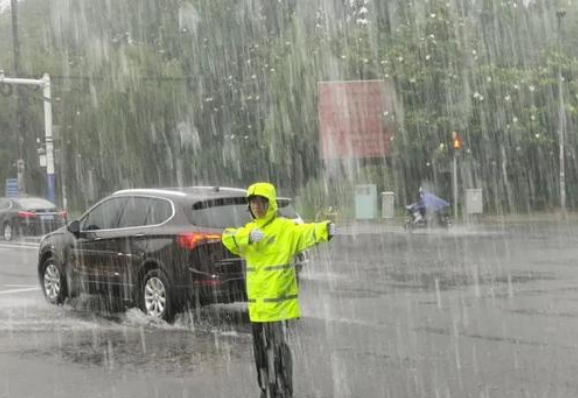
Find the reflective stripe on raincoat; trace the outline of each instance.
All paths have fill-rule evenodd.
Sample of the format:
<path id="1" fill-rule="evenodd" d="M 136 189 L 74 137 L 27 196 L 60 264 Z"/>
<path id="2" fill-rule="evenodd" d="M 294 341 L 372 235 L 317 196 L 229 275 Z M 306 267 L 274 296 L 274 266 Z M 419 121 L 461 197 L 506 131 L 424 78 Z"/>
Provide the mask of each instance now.
<path id="1" fill-rule="evenodd" d="M 235 254 L 243 257 L 247 262 L 246 275 L 246 285 L 248 297 L 249 315 L 251 322 L 273 322 L 301 317 L 298 299 L 298 288 L 295 269 L 292 265 L 292 260 L 295 255 L 319 243 L 328 241 L 328 221 L 318 223 L 298 224 L 291 220 L 277 216 L 277 206 L 276 195 L 274 186 L 268 183 L 258 183 L 249 187 L 247 196 L 262 196 L 268 199 L 269 205 L 266 215 L 262 218 L 253 221 L 240 228 L 226 228 L 223 234 L 222 241 L 225 247 Z M 250 243 L 249 234 L 254 228 L 258 228 L 265 234 L 260 242 Z"/>

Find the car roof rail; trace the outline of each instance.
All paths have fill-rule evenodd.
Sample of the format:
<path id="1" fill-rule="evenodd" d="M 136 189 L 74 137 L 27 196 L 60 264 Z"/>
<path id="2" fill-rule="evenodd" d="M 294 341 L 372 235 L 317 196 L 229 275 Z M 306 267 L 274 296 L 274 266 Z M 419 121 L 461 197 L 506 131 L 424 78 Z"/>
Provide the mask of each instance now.
<path id="1" fill-rule="evenodd" d="M 190 186 L 186 188 L 191 189 L 203 189 L 212 190 L 216 192 L 223 190 L 231 191 L 235 192 L 246 193 L 246 189 L 233 187 L 228 187 L 216 185 L 208 186 L 199 185 L 197 186 Z"/>
<path id="2" fill-rule="evenodd" d="M 185 196 L 187 195 L 183 192 L 177 190 L 165 189 L 154 189 L 142 188 L 139 188 L 135 189 L 125 189 L 114 192 L 113 195 L 122 194 L 133 193 L 156 194 L 174 195 L 179 196 Z"/>

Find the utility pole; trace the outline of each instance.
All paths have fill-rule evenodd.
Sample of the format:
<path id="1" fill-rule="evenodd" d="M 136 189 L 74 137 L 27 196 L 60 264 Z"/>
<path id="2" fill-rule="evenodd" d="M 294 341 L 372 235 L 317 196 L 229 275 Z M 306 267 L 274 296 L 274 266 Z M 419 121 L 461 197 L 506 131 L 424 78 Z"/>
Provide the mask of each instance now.
<path id="1" fill-rule="evenodd" d="M 457 158 L 458 154 L 462 147 L 462 139 L 460 135 L 454 130 L 451 135 L 452 146 L 453 158 L 453 194 L 454 220 L 458 221 L 457 220 L 458 216 L 458 200 L 459 196 L 458 183 L 458 175 Z"/>
<path id="2" fill-rule="evenodd" d="M 560 172 L 559 176 L 560 184 L 560 202 L 561 210 L 565 215 L 566 211 L 566 198 L 565 175 L 565 155 L 564 151 L 565 131 L 565 127 L 566 121 L 565 116 L 563 90 L 563 84 L 561 59 L 562 51 L 561 41 L 562 29 L 562 19 L 565 15 L 566 11 L 560 8 L 556 13 L 557 19 L 557 35 L 558 63 L 558 86 L 559 108 L 559 166 Z"/>
<path id="3" fill-rule="evenodd" d="M 453 158 L 453 199 L 454 217 L 454 221 L 457 222 L 458 214 L 458 189 L 457 168 L 457 157 L 455 152 L 454 151 Z"/>
<path id="4" fill-rule="evenodd" d="M 16 110 L 15 114 L 16 122 L 17 148 L 17 156 L 18 158 L 16 162 L 17 170 L 18 194 L 22 195 L 26 193 L 26 141 L 26 129 L 22 113 L 23 109 L 23 97 L 18 87 L 15 87 L 14 92 L 16 103 Z M 18 77 L 21 75 L 20 45 L 18 33 L 18 19 L 17 0 L 11 0 L 11 13 L 12 31 L 13 53 L 13 68 L 15 76 Z"/>

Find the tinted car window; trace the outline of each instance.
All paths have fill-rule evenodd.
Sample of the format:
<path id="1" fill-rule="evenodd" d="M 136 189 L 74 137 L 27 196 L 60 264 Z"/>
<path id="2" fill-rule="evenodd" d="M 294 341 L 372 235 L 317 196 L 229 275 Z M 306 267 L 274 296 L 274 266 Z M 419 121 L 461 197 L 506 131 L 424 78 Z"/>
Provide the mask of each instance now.
<path id="1" fill-rule="evenodd" d="M 173 212 L 171 203 L 166 200 L 159 199 L 153 198 L 149 198 L 148 209 L 146 221 L 146 225 L 154 225 L 163 223 L 171 217 Z"/>
<path id="2" fill-rule="evenodd" d="M 118 228 L 141 226 L 145 225 L 148 208 L 148 199 L 143 197 L 128 197 L 124 198 L 124 205 L 121 211 L 118 224 Z"/>
<path id="3" fill-rule="evenodd" d="M 43 209 L 50 210 L 56 209 L 55 205 L 49 201 L 41 198 L 21 198 L 17 200 L 17 201 L 22 208 L 28 210 L 39 210 Z"/>
<path id="4" fill-rule="evenodd" d="M 236 227 L 240 227 L 252 220 L 248 208 L 246 198 L 228 198 L 226 199 L 214 200 L 197 203 L 193 205 L 189 218 L 192 224 L 209 227 L 217 228 Z M 289 200 L 279 200 L 278 203 L 279 214 L 284 217 L 291 219 L 299 218 Z"/>
<path id="5" fill-rule="evenodd" d="M 172 205 L 167 201 L 162 199 L 142 197 L 128 197 L 124 199 L 125 203 L 120 216 L 118 226 L 119 228 L 161 224 L 163 222 L 167 220 L 172 214 Z"/>
<path id="6" fill-rule="evenodd" d="M 113 198 L 102 203 L 93 209 L 84 219 L 82 225 L 82 230 L 88 230 L 111 229 L 117 227 L 119 214 L 123 204 L 123 199 L 119 198 Z"/>
<path id="7" fill-rule="evenodd" d="M 226 198 L 200 202 L 195 203 L 188 214 L 190 222 L 195 225 L 200 226 L 216 228 L 239 227 L 244 225 L 251 220 L 247 207 L 247 203 L 245 198 Z"/>

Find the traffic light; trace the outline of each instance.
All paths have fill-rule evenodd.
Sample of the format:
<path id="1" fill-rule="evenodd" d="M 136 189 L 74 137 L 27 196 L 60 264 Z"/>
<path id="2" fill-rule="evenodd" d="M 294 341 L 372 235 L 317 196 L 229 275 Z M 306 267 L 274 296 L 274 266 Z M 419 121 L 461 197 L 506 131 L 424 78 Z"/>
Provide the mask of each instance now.
<path id="1" fill-rule="evenodd" d="M 455 131 L 453 131 L 452 134 L 452 148 L 457 151 L 461 149 L 462 145 L 462 139 L 460 135 Z"/>

